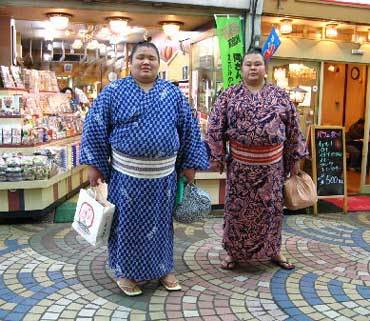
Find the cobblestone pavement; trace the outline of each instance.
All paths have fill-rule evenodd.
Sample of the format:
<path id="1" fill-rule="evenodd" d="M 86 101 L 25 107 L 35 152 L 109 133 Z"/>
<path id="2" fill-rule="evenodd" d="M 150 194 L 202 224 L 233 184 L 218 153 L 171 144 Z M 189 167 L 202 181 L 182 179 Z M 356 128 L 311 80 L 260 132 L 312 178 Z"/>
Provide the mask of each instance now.
<path id="1" fill-rule="evenodd" d="M 69 224 L 44 224 L 0 225 L 0 320 L 14 321 L 21 320 L 77 320 L 81 321 L 130 320 L 212 321 L 251 320 L 291 320 L 304 321 L 309 320 L 370 321 L 370 214 L 328 214 L 317 217 L 299 215 L 286 217 L 283 240 L 283 251 L 298 267 L 292 271 L 281 270 L 267 261 L 251 262 L 231 271 L 225 271 L 219 268 L 220 261 L 225 254 L 220 244 L 222 231 L 222 218 L 211 218 L 207 222 L 190 225 L 176 225 L 176 270 L 183 287 L 183 292 L 167 292 L 155 281 L 143 285 L 145 295 L 134 298 L 124 296 L 115 284 L 107 265 L 106 247 L 92 248 L 72 231 Z"/>

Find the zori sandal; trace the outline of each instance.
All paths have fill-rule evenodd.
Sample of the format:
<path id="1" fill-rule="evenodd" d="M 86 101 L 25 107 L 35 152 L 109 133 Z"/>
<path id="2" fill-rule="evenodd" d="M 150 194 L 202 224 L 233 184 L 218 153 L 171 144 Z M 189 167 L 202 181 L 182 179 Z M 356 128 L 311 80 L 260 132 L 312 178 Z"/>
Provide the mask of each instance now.
<path id="1" fill-rule="evenodd" d="M 161 278 L 160 277 L 160 282 L 167 291 L 180 291 L 182 288 L 178 282 L 176 278 L 173 274 L 169 274 L 165 276 Z M 172 277 L 172 281 L 171 279 Z"/>
<path id="2" fill-rule="evenodd" d="M 286 261 L 282 260 L 272 259 L 271 262 L 276 265 L 283 269 L 287 270 L 291 270 L 295 269 L 295 265 L 292 263 L 290 263 L 287 259 Z"/>
<path id="3" fill-rule="evenodd" d="M 130 280 L 126 279 L 120 279 L 116 281 L 116 282 L 119 288 L 128 296 L 137 296 L 142 294 L 143 292 L 138 285 L 134 282 Z"/>

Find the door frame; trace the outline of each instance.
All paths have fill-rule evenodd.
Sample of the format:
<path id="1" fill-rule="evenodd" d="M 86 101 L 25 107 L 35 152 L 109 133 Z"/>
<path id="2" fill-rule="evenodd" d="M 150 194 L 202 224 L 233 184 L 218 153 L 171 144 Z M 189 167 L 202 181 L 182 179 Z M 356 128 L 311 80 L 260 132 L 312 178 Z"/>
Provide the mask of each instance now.
<path id="1" fill-rule="evenodd" d="M 367 167 L 367 162 L 368 148 L 369 138 L 370 116 L 370 64 L 367 64 L 366 73 L 366 77 L 365 81 L 367 82 L 366 89 L 365 115 L 364 136 L 364 140 L 362 154 L 361 170 L 360 189 L 360 193 L 366 193 L 366 194 L 370 193 L 370 181 L 366 185 Z"/>

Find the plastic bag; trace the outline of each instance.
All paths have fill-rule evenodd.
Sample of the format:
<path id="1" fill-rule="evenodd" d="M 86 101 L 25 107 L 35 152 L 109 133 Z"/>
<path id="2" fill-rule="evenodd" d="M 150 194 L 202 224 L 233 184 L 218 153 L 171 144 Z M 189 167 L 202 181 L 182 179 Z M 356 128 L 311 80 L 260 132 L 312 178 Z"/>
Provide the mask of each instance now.
<path id="1" fill-rule="evenodd" d="M 303 171 L 299 171 L 298 175 L 293 175 L 289 178 L 288 178 L 284 184 L 284 199 L 286 208 L 290 210 L 296 210 L 306 208 L 314 205 L 317 201 L 317 192 L 316 187 L 312 179 L 308 174 Z"/>
<path id="2" fill-rule="evenodd" d="M 184 193 L 183 195 L 182 202 L 176 205 L 174 213 L 174 219 L 181 223 L 191 223 L 204 220 L 211 212 L 211 199 L 208 193 L 202 190 L 194 184 L 187 184 L 184 189 Z"/>

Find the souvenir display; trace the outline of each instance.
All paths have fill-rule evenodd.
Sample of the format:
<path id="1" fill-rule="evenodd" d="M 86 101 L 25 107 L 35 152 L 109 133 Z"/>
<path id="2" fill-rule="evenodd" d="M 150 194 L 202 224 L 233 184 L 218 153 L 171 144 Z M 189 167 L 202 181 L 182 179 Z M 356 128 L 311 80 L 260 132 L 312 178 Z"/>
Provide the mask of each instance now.
<path id="1" fill-rule="evenodd" d="M 13 77 L 15 84 L 18 89 L 25 89 L 25 87 L 23 81 L 21 77 L 21 71 L 20 67 L 14 66 L 10 66 L 11 74 Z"/>
<path id="2" fill-rule="evenodd" d="M 7 95 L 9 96 L 4 96 L 0 97 L 0 107 L 1 107 L 0 111 L 0 115 L 2 116 L 6 116 L 19 115 L 20 113 L 20 107 L 22 103 L 22 99 L 21 95 Z"/>
<path id="3" fill-rule="evenodd" d="M 5 90 L 2 92 L 0 87 L 0 117 L 5 119 L 0 125 L 0 146 L 8 152 L 0 154 L 0 183 L 9 181 L 16 182 L 21 181 L 44 180 L 49 178 L 60 172 L 65 172 L 79 165 L 80 141 L 64 144 L 62 139 L 77 136 L 82 132 L 84 114 L 78 110 L 73 112 L 69 99 L 66 94 L 59 92 L 56 76 L 54 72 L 22 69 L 13 66 L 9 68 L 2 66 L 0 70 L 2 83 Z M 18 150 L 11 147 L 33 147 L 21 151 L 25 154 L 12 152 Z M 11 89 L 25 89 L 21 91 L 15 91 L 13 95 Z M 47 148 L 41 148 L 46 143 L 50 143 Z M 35 150 L 35 146 L 40 146 L 40 149 Z M 62 145 L 58 146 L 60 139 Z"/>
<path id="4" fill-rule="evenodd" d="M 16 88 L 13 78 L 10 73 L 9 67 L 5 66 L 0 66 L 0 72 L 1 76 L 2 84 L 4 88 L 12 89 Z"/>
<path id="5" fill-rule="evenodd" d="M 35 151 L 34 155 L 24 155 L 20 153 L 3 153 L 0 158 L 0 182 L 8 181 L 43 180 L 47 179 L 57 174 L 62 170 L 58 166 L 57 153 L 51 149 L 46 149 L 44 150 L 39 150 Z"/>

